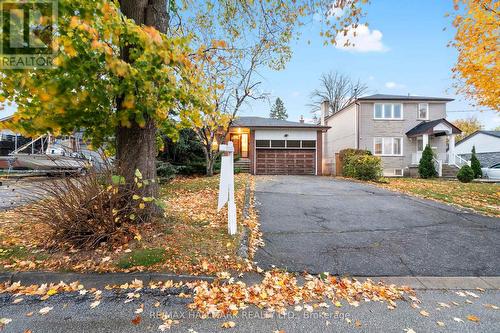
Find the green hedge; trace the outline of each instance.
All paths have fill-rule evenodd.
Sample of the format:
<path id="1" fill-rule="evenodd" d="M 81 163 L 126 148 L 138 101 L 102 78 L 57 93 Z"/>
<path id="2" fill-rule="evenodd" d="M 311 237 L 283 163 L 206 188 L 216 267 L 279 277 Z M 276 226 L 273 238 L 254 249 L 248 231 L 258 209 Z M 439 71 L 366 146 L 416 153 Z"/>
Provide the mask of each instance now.
<path id="1" fill-rule="evenodd" d="M 374 156 L 372 156 L 370 151 L 353 149 L 347 149 L 340 151 L 339 155 L 343 165 L 343 176 L 363 180 L 378 180 L 382 175 L 381 158 Z"/>

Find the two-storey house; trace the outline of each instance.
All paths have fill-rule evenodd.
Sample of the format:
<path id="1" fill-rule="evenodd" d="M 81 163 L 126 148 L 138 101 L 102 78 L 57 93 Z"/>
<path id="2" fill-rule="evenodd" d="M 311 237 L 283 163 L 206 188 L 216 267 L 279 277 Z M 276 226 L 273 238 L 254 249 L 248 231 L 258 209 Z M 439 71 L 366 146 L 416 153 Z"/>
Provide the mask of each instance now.
<path id="1" fill-rule="evenodd" d="M 453 176 L 460 166 L 467 162 L 454 153 L 455 135 L 462 131 L 446 120 L 446 104 L 453 100 L 448 98 L 387 95 L 377 94 L 359 98 L 346 107 L 333 114 L 329 113 L 328 101 L 324 102 L 322 106 L 321 125 L 331 127 L 330 131 L 323 133 L 323 143 L 324 169 L 326 173 L 338 174 L 336 156 L 341 149 L 352 148 L 369 150 L 375 155 L 381 157 L 384 176 L 416 176 L 419 162 L 424 148 L 429 144 L 435 155 L 435 164 L 440 176 L 445 175 Z"/>

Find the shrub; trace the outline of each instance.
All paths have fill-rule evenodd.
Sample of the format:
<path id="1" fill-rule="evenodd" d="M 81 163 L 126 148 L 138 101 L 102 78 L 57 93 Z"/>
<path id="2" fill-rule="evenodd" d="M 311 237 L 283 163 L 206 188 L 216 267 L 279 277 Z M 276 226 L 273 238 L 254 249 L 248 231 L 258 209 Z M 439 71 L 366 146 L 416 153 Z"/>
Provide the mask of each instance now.
<path id="1" fill-rule="evenodd" d="M 108 246 L 121 245 L 133 238 L 137 229 L 135 225 L 146 220 L 140 220 L 136 215 L 137 209 L 143 209 L 146 204 L 154 204 L 154 198 L 143 198 L 135 194 L 146 180 L 138 181 L 135 186 L 125 188 L 123 176 L 114 175 L 110 168 L 100 173 L 91 171 L 85 176 L 54 179 L 49 182 L 43 182 L 33 196 L 38 200 L 24 213 L 31 219 L 49 226 L 52 232 L 48 246 L 62 248 L 70 247 L 87 249 L 96 247 L 105 241 Z"/>
<path id="2" fill-rule="evenodd" d="M 173 179 L 178 172 L 178 167 L 172 165 L 171 163 L 162 161 L 157 161 L 157 176 L 160 183 L 165 183 Z"/>
<path id="3" fill-rule="evenodd" d="M 474 178 L 474 172 L 472 168 L 468 165 L 465 165 L 461 167 L 457 175 L 458 180 L 461 182 L 466 183 L 471 182 Z"/>
<path id="4" fill-rule="evenodd" d="M 378 157 L 366 154 L 364 155 L 353 154 L 345 158 L 344 163 L 344 176 L 358 179 L 363 180 L 377 180 L 381 177 L 382 173 L 381 163 L 381 159 Z"/>
<path id="5" fill-rule="evenodd" d="M 430 178 L 436 177 L 439 175 L 438 174 L 435 168 L 433 158 L 433 153 L 431 148 L 430 145 L 427 145 L 424 150 L 422 154 L 422 156 L 419 162 L 419 166 L 418 169 L 420 177 L 425 179 Z"/>
<path id="6" fill-rule="evenodd" d="M 480 163 L 476 155 L 476 153 L 475 146 L 473 146 L 471 154 L 470 163 L 471 161 L 471 167 L 473 171 L 474 175 L 474 178 L 481 178 L 482 176 L 481 164 Z"/>
<path id="7" fill-rule="evenodd" d="M 371 152 L 367 150 L 348 148 L 349 149 L 344 149 L 339 152 L 339 156 L 340 162 L 342 166 L 342 175 L 348 177 L 354 177 L 353 175 L 355 174 L 355 170 L 352 169 L 351 165 L 347 163 L 347 161 L 350 157 L 354 156 L 363 155 L 371 155 Z"/>

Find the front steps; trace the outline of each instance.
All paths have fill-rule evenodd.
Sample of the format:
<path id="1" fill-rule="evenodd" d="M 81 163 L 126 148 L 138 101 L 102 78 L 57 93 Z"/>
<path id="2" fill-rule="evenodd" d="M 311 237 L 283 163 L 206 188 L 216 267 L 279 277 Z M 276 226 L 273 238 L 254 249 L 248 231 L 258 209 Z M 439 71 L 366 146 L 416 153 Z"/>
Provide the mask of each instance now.
<path id="1" fill-rule="evenodd" d="M 250 160 L 247 158 L 241 158 L 234 162 L 234 169 L 244 173 L 250 173 Z"/>
<path id="2" fill-rule="evenodd" d="M 459 168 L 456 166 L 455 165 L 451 165 L 443 164 L 442 167 L 442 178 L 456 178 Z"/>

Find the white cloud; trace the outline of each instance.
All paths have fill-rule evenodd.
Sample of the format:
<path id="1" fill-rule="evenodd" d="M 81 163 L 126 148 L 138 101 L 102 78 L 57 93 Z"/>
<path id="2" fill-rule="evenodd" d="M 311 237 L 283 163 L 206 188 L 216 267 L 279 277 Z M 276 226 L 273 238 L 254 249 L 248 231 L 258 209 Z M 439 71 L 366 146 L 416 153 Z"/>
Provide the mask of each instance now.
<path id="1" fill-rule="evenodd" d="M 384 52 L 388 50 L 383 44 L 382 39 L 383 35 L 381 31 L 377 30 L 371 30 L 365 25 L 360 25 L 356 28 L 351 28 L 345 36 L 343 32 L 339 33 L 336 39 L 336 48 L 348 51 L 364 53 L 365 52 Z M 348 41 L 349 45 L 345 46 Z"/>
<path id="2" fill-rule="evenodd" d="M 404 88 L 405 86 L 405 85 L 391 81 L 385 83 L 385 87 L 389 89 L 395 89 Z"/>
<path id="3" fill-rule="evenodd" d="M 368 78 L 368 80 L 372 81 L 376 78 L 372 75 L 370 75 Z"/>

